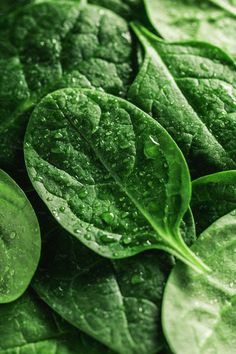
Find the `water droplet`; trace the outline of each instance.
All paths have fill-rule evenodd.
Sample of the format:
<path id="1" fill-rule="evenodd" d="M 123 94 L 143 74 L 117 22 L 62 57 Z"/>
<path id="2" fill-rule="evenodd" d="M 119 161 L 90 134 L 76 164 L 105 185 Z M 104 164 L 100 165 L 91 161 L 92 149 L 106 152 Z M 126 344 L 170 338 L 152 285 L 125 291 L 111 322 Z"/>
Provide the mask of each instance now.
<path id="1" fill-rule="evenodd" d="M 126 245 L 129 245 L 132 241 L 132 237 L 128 235 L 126 235 L 122 238 L 122 242 Z"/>
<path id="2" fill-rule="evenodd" d="M 203 63 L 200 64 L 200 68 L 205 71 L 208 71 L 209 70 L 207 64 L 203 62 Z"/>
<path id="3" fill-rule="evenodd" d="M 59 216 L 57 211 L 56 210 L 52 210 L 52 213 L 54 217 L 58 220 L 60 219 L 60 216 Z"/>
<path id="4" fill-rule="evenodd" d="M 81 190 L 78 194 L 78 195 L 81 199 L 85 198 L 88 194 L 88 191 L 85 189 Z"/>
<path id="5" fill-rule="evenodd" d="M 115 241 L 116 239 L 111 235 L 107 234 L 103 234 L 100 238 L 102 242 L 107 243 L 111 243 Z"/>
<path id="6" fill-rule="evenodd" d="M 144 152 L 145 156 L 149 159 L 156 159 L 159 155 L 160 151 L 159 150 L 159 144 L 156 138 L 154 138 L 151 136 L 149 136 L 149 140 L 146 141 L 144 145 Z"/>
<path id="7" fill-rule="evenodd" d="M 91 235 L 90 234 L 86 234 L 85 237 L 85 239 L 89 241 L 90 239 L 91 241 Z"/>
<path id="8" fill-rule="evenodd" d="M 114 220 L 114 214 L 111 212 L 106 212 L 102 214 L 102 218 L 106 223 L 110 225 L 113 224 Z"/>
<path id="9" fill-rule="evenodd" d="M 54 136 L 56 139 L 60 139 L 63 138 L 63 134 L 60 132 L 56 132 Z"/>
<path id="10" fill-rule="evenodd" d="M 81 234 L 82 233 L 81 229 L 76 228 L 75 230 L 74 228 L 74 232 L 77 234 Z"/>
<path id="11" fill-rule="evenodd" d="M 143 275 L 141 272 L 138 274 L 133 275 L 131 279 L 131 283 L 134 285 L 139 284 L 143 282 L 144 282 Z"/>
<path id="12" fill-rule="evenodd" d="M 13 240 L 14 240 L 16 236 L 16 232 L 11 232 L 10 235 L 10 239 Z"/>

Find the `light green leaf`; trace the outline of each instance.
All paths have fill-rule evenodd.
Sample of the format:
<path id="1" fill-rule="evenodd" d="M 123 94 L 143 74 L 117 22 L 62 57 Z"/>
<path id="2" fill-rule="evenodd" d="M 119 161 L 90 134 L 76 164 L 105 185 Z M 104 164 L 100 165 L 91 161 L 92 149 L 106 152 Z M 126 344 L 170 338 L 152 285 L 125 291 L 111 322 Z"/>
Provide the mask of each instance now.
<path id="1" fill-rule="evenodd" d="M 179 354 L 198 354 L 225 353 L 229 354 L 234 353 L 236 346 L 236 339 L 235 335 L 236 327 L 236 286 L 234 269 L 236 261 L 236 213 L 232 212 L 218 220 L 202 233 L 200 237 L 192 247 L 193 251 L 198 253 L 211 268 L 213 272 L 206 274 L 197 274 L 184 265 L 179 263 L 173 270 L 169 278 L 164 295 L 164 301 L 162 311 L 162 320 L 164 332 L 167 340 L 174 353 Z"/>
<path id="2" fill-rule="evenodd" d="M 145 3 L 148 17 L 152 25 L 163 38 L 173 41 L 186 40 L 192 40 L 205 41 L 220 47 L 225 50 L 235 58 L 236 54 L 235 34 L 236 28 L 236 1 L 224 0 L 159 0 L 145 0 Z"/>

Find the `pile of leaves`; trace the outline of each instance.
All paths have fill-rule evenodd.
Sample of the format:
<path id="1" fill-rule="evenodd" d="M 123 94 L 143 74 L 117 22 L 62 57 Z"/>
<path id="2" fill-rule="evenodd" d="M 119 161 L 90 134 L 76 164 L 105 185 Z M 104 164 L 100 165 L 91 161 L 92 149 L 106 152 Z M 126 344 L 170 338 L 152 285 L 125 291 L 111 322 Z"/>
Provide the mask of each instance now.
<path id="1" fill-rule="evenodd" d="M 46 0 L 1 0 L 0 7 L 0 296 L 0 354 L 169 354 L 236 354 L 236 274 L 234 270 L 236 259 L 236 6 L 235 0 Z"/>

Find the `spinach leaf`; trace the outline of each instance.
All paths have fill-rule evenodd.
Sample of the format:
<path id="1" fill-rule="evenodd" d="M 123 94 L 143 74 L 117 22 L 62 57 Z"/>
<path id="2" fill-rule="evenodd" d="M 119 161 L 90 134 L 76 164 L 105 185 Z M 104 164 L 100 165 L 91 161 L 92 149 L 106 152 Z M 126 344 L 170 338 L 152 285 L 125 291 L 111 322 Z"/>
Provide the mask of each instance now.
<path id="1" fill-rule="evenodd" d="M 152 118 L 128 102 L 113 96 L 93 90 L 65 89 L 51 94 L 42 100 L 32 114 L 25 138 L 25 158 L 28 172 L 34 187 L 59 223 L 72 234 L 97 253 L 110 258 L 121 258 L 130 256 L 147 249 L 155 248 L 162 249 L 178 257 L 188 264 L 204 269 L 205 267 L 184 243 L 179 229 L 181 221 L 189 206 L 191 187 L 187 166 L 181 152 L 166 131 Z"/>
<path id="2" fill-rule="evenodd" d="M 30 2 L 30 0 L 1 0 L 0 5 L 0 18 L 3 15 L 5 15 L 14 10 Z"/>
<path id="3" fill-rule="evenodd" d="M 208 1 L 204 0 L 175 0 L 174 2 L 171 0 L 145 0 L 147 14 L 152 25 L 163 38 L 174 41 L 183 40 L 193 40 L 206 41 L 220 47 L 225 50 L 234 57 L 236 57 L 235 33 L 236 29 L 236 3 L 229 0 L 212 0 Z"/>
<path id="4" fill-rule="evenodd" d="M 29 354 L 33 353 L 52 354 L 102 354 L 106 353 L 113 354 L 107 349 L 97 342 L 83 334 L 68 324 L 54 313 L 31 292 L 28 292 L 15 302 L 10 304 L 0 305 L 0 330 L 1 334 L 0 349 L 0 354 Z"/>
<path id="5" fill-rule="evenodd" d="M 142 67 L 129 92 L 129 98 L 136 104 L 155 118 L 167 130 L 177 143 L 183 152 L 187 160 L 193 176 L 198 176 L 217 171 L 234 169 L 236 165 L 235 148 L 235 142 L 236 126 L 235 122 L 236 96 L 235 65 L 227 55 L 217 48 L 207 44 L 194 42 L 184 43 L 168 43 L 155 36 L 140 25 L 136 24 L 133 28 L 144 47 L 146 56 Z"/>
<path id="6" fill-rule="evenodd" d="M 22 138 L 28 118 L 28 110 L 32 108 L 42 96 L 60 87 L 72 86 L 93 87 L 118 95 L 124 96 L 133 77 L 132 65 L 133 59 L 133 48 L 127 23 L 122 19 L 108 10 L 91 5 L 82 9 L 83 2 L 59 1 L 53 1 L 46 1 L 24 7 L 14 15 L 11 21 L 10 38 L 10 43 L 5 42 L 0 45 L 0 69 L 1 79 L 0 86 L 1 114 L 0 133 L 2 137 L 0 144 L 0 165 L 6 169 L 12 171 L 16 169 L 16 164 L 22 164 L 21 158 Z"/>
<path id="7" fill-rule="evenodd" d="M 172 265 L 171 258 L 160 252 L 149 252 L 124 260 L 111 261 L 97 255 L 81 244 L 74 238 L 67 234 L 62 228 L 54 227 L 54 230 L 45 237 L 46 243 L 41 264 L 33 283 L 34 288 L 42 299 L 66 320 L 75 326 L 119 353 L 133 353 L 146 354 L 157 353 L 163 346 L 163 337 L 160 318 L 160 310 L 164 285 Z"/>
<path id="8" fill-rule="evenodd" d="M 96 4 L 104 7 L 110 9 L 121 16 L 128 19 L 137 19 L 141 14 L 142 9 L 143 11 L 143 7 L 142 0 L 89 0 L 89 3 Z"/>
<path id="9" fill-rule="evenodd" d="M 190 269 L 179 263 L 173 270 L 168 281 L 165 291 L 162 311 L 163 327 L 167 340 L 172 350 L 177 354 L 189 354 L 191 347 L 191 353 L 195 354 L 222 353 L 231 353 L 235 352 L 236 342 L 235 332 L 236 328 L 236 288 L 234 267 L 236 262 L 236 242 L 235 238 L 236 230 L 236 214 L 235 211 L 218 220 L 205 230 L 193 246 L 192 249 L 196 252 L 211 266 L 212 272 L 208 274 L 197 274 Z"/>
<path id="10" fill-rule="evenodd" d="M 0 303 L 6 303 L 14 300 L 21 296 L 28 286 L 33 276 L 39 261 L 40 253 L 40 232 L 37 219 L 32 207 L 22 190 L 18 186 L 6 173 L 0 170 Z"/>
<path id="11" fill-rule="evenodd" d="M 191 203 L 192 208 L 196 221 L 197 233 L 201 232 L 209 226 L 215 221 L 224 215 L 236 209 L 236 171 L 226 171 L 202 177 L 192 182 L 193 191 Z"/>

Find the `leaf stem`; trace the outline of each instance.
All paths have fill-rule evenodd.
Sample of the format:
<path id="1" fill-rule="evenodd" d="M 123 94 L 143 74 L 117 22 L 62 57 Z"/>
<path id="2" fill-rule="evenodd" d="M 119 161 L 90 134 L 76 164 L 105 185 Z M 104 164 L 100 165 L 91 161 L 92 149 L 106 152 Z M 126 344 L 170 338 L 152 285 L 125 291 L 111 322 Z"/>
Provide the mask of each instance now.
<path id="1" fill-rule="evenodd" d="M 168 247 L 163 247 L 163 249 L 172 254 L 177 258 L 187 265 L 189 266 L 196 271 L 200 273 L 204 273 L 211 272 L 211 270 L 184 242 L 179 232 L 174 236 L 171 236 L 171 239 L 165 239 L 164 243 L 166 243 Z"/>

